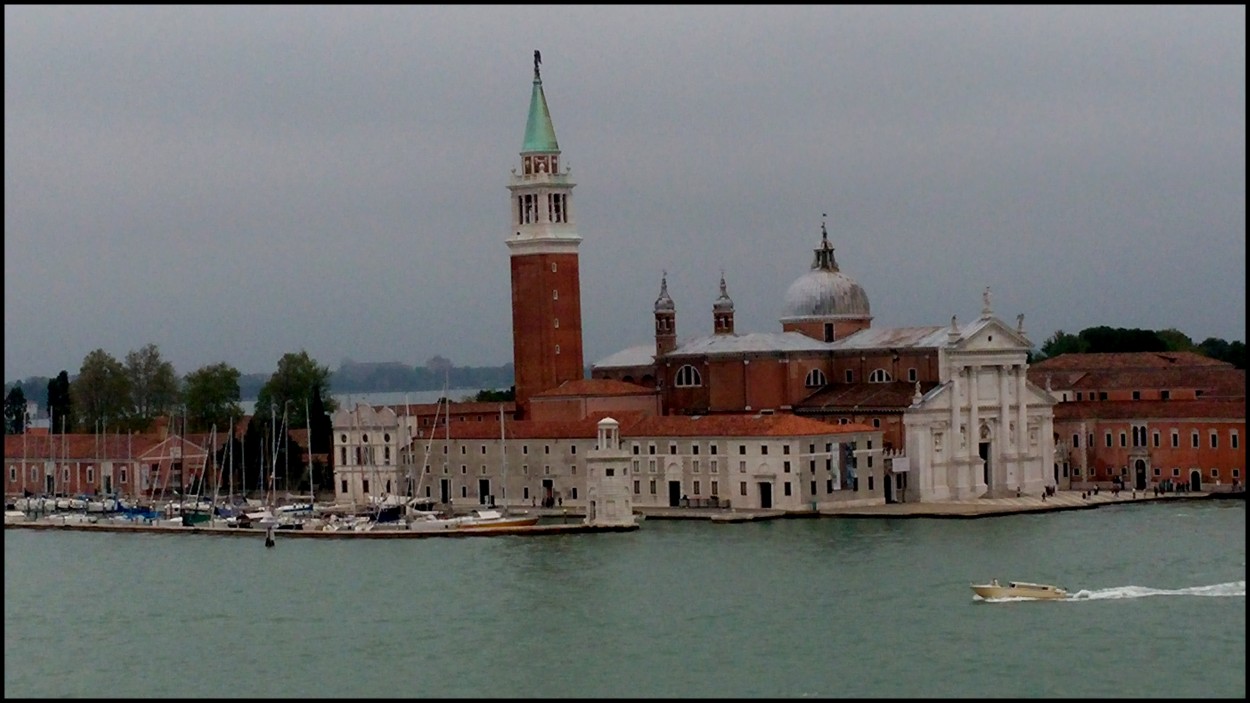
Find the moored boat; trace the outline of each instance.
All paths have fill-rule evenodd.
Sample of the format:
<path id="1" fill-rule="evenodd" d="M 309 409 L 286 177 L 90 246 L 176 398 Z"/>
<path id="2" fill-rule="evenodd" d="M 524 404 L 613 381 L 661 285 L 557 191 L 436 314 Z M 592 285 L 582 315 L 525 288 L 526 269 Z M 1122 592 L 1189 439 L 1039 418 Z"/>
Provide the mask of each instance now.
<path id="1" fill-rule="evenodd" d="M 987 600 L 1014 598 L 1027 599 L 1063 599 L 1068 597 L 1067 591 L 1059 586 L 1018 581 L 1009 582 L 1005 585 L 999 583 L 997 579 L 993 579 L 989 584 L 971 584 L 972 589 L 976 595 Z"/>

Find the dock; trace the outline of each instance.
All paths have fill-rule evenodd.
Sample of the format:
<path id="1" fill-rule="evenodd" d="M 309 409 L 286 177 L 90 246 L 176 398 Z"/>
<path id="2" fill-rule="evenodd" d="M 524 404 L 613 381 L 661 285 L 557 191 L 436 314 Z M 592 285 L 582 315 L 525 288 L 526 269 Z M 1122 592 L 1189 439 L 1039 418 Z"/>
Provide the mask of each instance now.
<path id="1" fill-rule="evenodd" d="M 591 525 L 579 522 L 575 523 L 500 527 L 474 527 L 427 531 L 378 528 L 360 531 L 346 530 L 331 531 L 286 529 L 275 530 L 271 533 L 280 541 L 290 538 L 301 539 L 405 539 L 496 536 L 542 536 L 633 531 L 639 529 L 639 525 Z M 190 527 L 91 523 L 77 524 L 62 524 L 34 521 L 4 524 L 6 529 L 49 530 L 106 533 L 200 535 L 260 539 L 267 534 L 266 529 L 194 526 Z"/>

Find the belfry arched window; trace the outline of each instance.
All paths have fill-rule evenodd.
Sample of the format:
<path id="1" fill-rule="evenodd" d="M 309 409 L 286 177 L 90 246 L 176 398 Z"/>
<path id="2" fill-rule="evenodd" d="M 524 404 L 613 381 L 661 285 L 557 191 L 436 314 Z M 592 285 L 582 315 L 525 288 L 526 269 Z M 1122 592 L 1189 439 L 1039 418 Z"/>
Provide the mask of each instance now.
<path id="1" fill-rule="evenodd" d="M 688 364 L 679 368 L 675 377 L 675 387 L 697 387 L 702 385 L 700 372 L 693 366 Z"/>
<path id="2" fill-rule="evenodd" d="M 822 387 L 827 384 L 827 379 L 824 373 L 819 369 L 812 369 L 806 376 L 804 384 L 807 388 Z"/>

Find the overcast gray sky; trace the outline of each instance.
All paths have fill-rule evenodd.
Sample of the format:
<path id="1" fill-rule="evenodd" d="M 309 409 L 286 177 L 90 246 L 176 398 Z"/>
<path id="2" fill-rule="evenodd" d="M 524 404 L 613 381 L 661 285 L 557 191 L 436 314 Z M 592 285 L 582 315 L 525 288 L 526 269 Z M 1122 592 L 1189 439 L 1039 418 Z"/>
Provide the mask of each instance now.
<path id="1" fill-rule="evenodd" d="M 653 340 L 652 306 L 666 269 L 681 338 L 712 333 L 711 307 L 724 271 L 739 333 L 778 331 L 785 290 L 810 267 L 824 212 L 841 270 L 866 288 L 876 326 L 936 325 L 979 315 L 982 289 L 990 285 L 995 313 L 1010 322 L 1024 312 L 1026 332 L 1037 346 L 1058 329 L 1073 333 L 1091 325 L 1178 329 L 1195 339 L 1245 340 L 1246 7 L 460 6 L 263 7 L 5 6 L 5 380 L 76 372 L 96 347 L 117 357 L 154 342 L 180 374 L 223 360 L 245 373 L 273 371 L 282 354 L 303 349 L 334 370 L 344 358 L 419 364 L 439 353 L 461 366 L 511 362 L 508 176 L 519 160 L 531 88 L 533 50 L 541 50 L 544 87 L 560 147 L 576 183 L 572 209 L 579 232 L 585 361 Z"/>

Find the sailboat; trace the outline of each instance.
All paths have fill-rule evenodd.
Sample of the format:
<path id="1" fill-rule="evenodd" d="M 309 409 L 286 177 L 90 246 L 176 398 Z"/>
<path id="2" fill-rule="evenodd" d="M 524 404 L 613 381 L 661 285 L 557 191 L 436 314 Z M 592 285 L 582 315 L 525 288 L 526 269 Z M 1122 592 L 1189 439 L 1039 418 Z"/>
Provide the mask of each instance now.
<path id="1" fill-rule="evenodd" d="M 536 525 L 539 521 L 539 516 L 521 515 L 508 515 L 506 509 L 477 508 L 464 515 L 442 517 L 430 512 L 423 517 L 415 517 L 409 521 L 408 529 L 418 531 L 442 531 L 446 530 L 467 531 L 484 531 Z M 501 454 L 503 461 L 501 468 L 501 481 L 504 481 L 504 497 L 506 502 L 506 459 L 503 410 L 500 406 Z M 448 405 L 447 441 L 450 445 L 450 409 Z M 429 452 L 427 444 L 427 465 Z"/>

